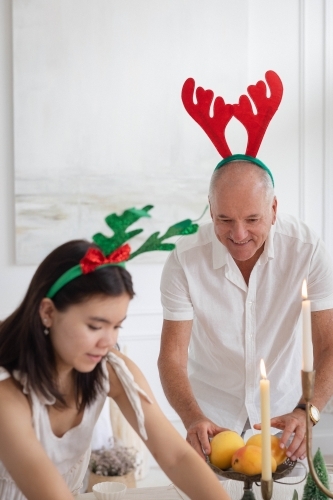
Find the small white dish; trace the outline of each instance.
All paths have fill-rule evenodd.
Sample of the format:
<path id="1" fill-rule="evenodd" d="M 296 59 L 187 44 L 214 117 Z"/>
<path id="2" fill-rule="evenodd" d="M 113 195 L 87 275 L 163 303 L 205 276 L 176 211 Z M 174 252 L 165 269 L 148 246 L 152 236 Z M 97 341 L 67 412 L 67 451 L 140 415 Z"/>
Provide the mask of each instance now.
<path id="1" fill-rule="evenodd" d="M 92 489 L 95 496 L 98 500 L 119 500 L 123 498 L 126 492 L 127 488 L 125 484 L 118 482 L 101 482 L 93 485 Z"/>

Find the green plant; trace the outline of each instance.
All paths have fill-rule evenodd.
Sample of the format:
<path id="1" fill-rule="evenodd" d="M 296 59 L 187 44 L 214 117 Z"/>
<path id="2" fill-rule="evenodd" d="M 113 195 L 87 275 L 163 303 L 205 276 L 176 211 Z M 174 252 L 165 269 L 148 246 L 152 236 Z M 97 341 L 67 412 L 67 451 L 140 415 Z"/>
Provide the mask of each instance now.
<path id="1" fill-rule="evenodd" d="M 313 479 L 310 473 L 308 473 L 306 483 L 304 489 L 302 500 L 326 500 L 328 497 L 318 488 Z M 326 467 L 320 448 L 318 448 L 313 460 L 314 467 L 321 482 L 327 488 L 329 488 L 329 480 L 327 471 Z"/>

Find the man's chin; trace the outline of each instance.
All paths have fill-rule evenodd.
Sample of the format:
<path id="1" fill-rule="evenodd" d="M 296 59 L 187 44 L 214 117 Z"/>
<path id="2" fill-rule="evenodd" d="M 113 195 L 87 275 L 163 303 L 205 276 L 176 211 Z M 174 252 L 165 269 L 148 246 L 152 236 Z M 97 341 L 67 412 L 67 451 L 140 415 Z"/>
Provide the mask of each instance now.
<path id="1" fill-rule="evenodd" d="M 232 248 L 228 248 L 229 252 L 233 258 L 234 260 L 241 261 L 241 262 L 246 261 L 250 259 L 254 256 L 256 252 L 253 249 L 249 248 L 250 242 L 249 243 L 239 248 L 235 248 L 235 245 L 232 245 Z M 249 246 L 246 249 L 245 246 Z"/>

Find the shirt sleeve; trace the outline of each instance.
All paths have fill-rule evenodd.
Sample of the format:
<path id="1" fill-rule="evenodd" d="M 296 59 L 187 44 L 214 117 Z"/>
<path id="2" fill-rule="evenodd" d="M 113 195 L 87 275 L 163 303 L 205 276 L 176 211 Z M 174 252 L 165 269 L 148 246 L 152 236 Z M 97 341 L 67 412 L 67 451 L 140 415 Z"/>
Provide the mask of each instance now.
<path id="1" fill-rule="evenodd" d="M 177 250 L 174 250 L 168 257 L 162 273 L 160 291 L 161 289 L 161 300 L 163 308 L 163 318 L 167 320 L 180 321 L 193 319 L 193 308 L 189 291 L 188 283 L 186 275 L 177 255 Z"/>
<path id="2" fill-rule="evenodd" d="M 319 311 L 333 308 L 333 268 L 332 259 L 325 246 L 323 241 L 319 239 L 314 251 L 311 261 L 310 266 L 308 282 L 308 296 L 311 301 L 311 311 Z"/>

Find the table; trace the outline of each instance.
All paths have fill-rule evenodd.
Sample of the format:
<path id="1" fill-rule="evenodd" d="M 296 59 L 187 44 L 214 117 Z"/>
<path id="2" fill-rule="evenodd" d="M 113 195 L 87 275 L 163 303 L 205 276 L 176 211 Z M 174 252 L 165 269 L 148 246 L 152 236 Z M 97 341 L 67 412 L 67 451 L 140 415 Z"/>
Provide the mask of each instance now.
<path id="1" fill-rule="evenodd" d="M 191 500 L 185 494 L 172 484 L 168 486 L 159 487 L 139 488 L 127 489 L 124 500 Z M 272 500 L 291 500 L 294 489 L 298 492 L 299 499 L 302 498 L 305 481 L 306 469 L 298 463 L 295 468 L 289 476 L 285 477 L 282 481 L 288 484 L 280 484 L 274 481 L 273 490 L 273 495 Z M 232 500 L 239 500 L 243 495 L 243 482 L 228 480 L 223 480 L 222 483 L 223 486 L 229 494 Z M 93 492 L 77 495 L 76 500 L 96 500 Z M 327 465 L 331 491 L 333 491 L 333 465 Z M 257 500 L 261 500 L 262 498 L 260 490 L 260 486 L 253 484 L 253 490 Z"/>
<path id="2" fill-rule="evenodd" d="M 190 500 L 189 497 L 179 490 L 174 485 L 170 484 L 169 486 L 160 487 L 140 488 L 127 489 L 124 500 Z M 291 477 L 286 477 L 283 481 L 289 484 L 280 484 L 274 483 L 273 488 L 273 495 L 272 500 L 292 500 L 293 492 L 295 488 L 298 493 L 299 497 L 301 499 L 305 482 L 304 481 L 298 484 L 292 484 L 303 478 Z M 243 495 L 243 483 L 241 482 L 231 480 L 222 481 L 223 486 L 229 494 L 232 500 L 239 500 Z M 93 493 L 85 493 L 76 497 L 76 500 L 96 500 L 96 499 Z M 257 500 L 261 500 L 262 498 L 260 490 L 260 486 L 253 485 L 253 490 Z"/>
<path id="3" fill-rule="evenodd" d="M 125 496 L 122 498 L 125 500 L 190 500 L 188 496 L 187 496 L 172 484 L 168 486 L 159 487 L 139 488 L 127 489 Z M 86 494 L 81 494 L 75 497 L 78 500 L 97 500 L 93 493 L 84 493 Z"/>

